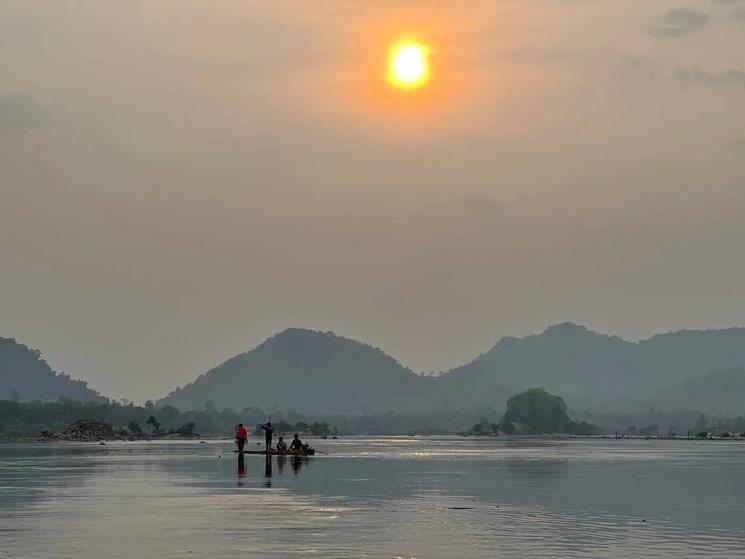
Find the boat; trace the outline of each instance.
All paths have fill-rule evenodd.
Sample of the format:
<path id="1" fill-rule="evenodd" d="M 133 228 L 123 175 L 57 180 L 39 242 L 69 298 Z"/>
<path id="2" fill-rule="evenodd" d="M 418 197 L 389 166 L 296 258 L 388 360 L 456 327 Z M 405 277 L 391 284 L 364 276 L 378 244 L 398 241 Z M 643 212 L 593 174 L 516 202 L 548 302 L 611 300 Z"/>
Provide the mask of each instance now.
<path id="1" fill-rule="evenodd" d="M 272 449 L 268 451 L 264 450 L 245 450 L 240 453 L 237 449 L 232 452 L 237 454 L 239 453 L 243 455 L 255 455 L 286 456 L 298 456 L 302 457 L 307 456 L 315 456 L 315 449 L 309 447 L 300 451 L 295 451 L 277 452 L 276 450 Z"/>

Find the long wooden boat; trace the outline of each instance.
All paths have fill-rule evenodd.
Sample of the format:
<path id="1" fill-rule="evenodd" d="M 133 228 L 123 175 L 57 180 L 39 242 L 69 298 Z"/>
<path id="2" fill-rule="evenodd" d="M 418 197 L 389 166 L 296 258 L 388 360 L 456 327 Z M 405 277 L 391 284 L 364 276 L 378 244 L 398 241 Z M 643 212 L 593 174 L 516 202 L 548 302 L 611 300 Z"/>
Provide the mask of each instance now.
<path id="1" fill-rule="evenodd" d="M 266 455 L 268 454 L 272 456 L 311 456 L 315 455 L 315 449 L 311 448 L 301 451 L 297 451 L 277 452 L 276 450 L 272 449 L 267 452 L 266 450 L 244 450 L 239 454 L 248 455 Z M 237 454 L 240 452 L 236 449 L 237 450 L 232 451 Z"/>

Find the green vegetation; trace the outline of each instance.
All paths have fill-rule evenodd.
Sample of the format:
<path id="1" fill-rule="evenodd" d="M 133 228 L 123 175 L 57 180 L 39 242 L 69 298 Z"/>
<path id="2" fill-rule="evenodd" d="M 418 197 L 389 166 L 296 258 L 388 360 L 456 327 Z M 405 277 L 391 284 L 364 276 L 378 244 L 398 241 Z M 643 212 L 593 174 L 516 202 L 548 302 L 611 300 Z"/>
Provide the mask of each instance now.
<path id="1" fill-rule="evenodd" d="M 508 421 L 504 421 L 500 424 L 502 431 L 505 435 L 514 435 L 516 432 L 516 428 L 514 423 Z"/>
<path id="2" fill-rule="evenodd" d="M 160 424 L 155 417 L 156 416 L 151 415 L 147 420 L 146 423 L 151 426 L 151 431 L 152 435 L 156 436 L 156 437 L 160 435 Z"/>
<path id="3" fill-rule="evenodd" d="M 178 429 L 176 431 L 177 434 L 184 437 L 192 437 L 198 435 L 195 432 L 195 422 L 191 421 L 193 422 L 188 422 Z"/>
<path id="4" fill-rule="evenodd" d="M 198 433 L 202 435 L 232 436 L 237 423 L 257 426 L 272 418 L 276 435 L 298 433 L 317 436 L 340 434 L 445 434 L 465 431 L 480 415 L 455 412 L 427 412 L 367 414 L 361 415 L 327 414 L 321 418 L 290 411 L 282 412 L 276 409 L 268 411 L 252 406 L 239 411 L 228 409 L 218 410 L 213 406 L 206 406 L 204 410 L 182 412 L 172 406 L 155 407 L 151 402 L 142 407 L 110 401 L 81 403 L 77 401 L 61 399 L 56 402 L 16 402 L 0 399 L 0 439 L 36 438 L 43 432 L 54 433 L 63 431 L 70 425 L 81 419 L 88 419 L 110 424 L 118 436 L 144 437 L 162 435 L 194 436 Z M 491 417 L 496 417 L 496 411 L 481 410 Z"/>
<path id="5" fill-rule="evenodd" d="M 510 399 L 507 412 L 502 416 L 492 408 L 477 409 L 470 413 L 440 412 L 385 413 L 350 415 L 343 414 L 305 415 L 293 411 L 267 410 L 252 406 L 239 411 L 228 409 L 218 410 L 213 406 L 205 405 L 203 410 L 182 412 L 172 406 L 155 407 L 150 401 L 143 406 L 110 401 L 85 403 L 64 399 L 54 402 L 14 402 L 10 400 L 0 400 L 0 440 L 38 437 L 42 432 L 53 433 L 61 432 L 80 419 L 88 419 L 110 424 L 118 436 L 139 438 L 159 435 L 192 436 L 231 436 L 238 422 L 257 427 L 271 417 L 277 434 L 289 435 L 296 432 L 316 436 L 339 434 L 402 435 L 420 434 L 427 435 L 466 433 L 475 435 L 564 433 L 578 435 L 594 435 L 602 432 L 641 436 L 689 435 L 707 439 L 709 435 L 745 433 L 745 416 L 713 418 L 694 411 L 661 412 L 653 409 L 643 414 L 583 413 L 571 420 L 562 398 L 552 395 L 541 389 L 531 389 Z"/>
<path id="6" fill-rule="evenodd" d="M 482 417 L 466 434 L 477 436 L 491 435 L 495 435 L 500 433 L 501 429 L 499 424 L 488 421 L 487 419 Z"/>
<path id="7" fill-rule="evenodd" d="M 524 433 L 531 434 L 541 434 L 563 432 L 565 427 L 570 422 L 566 404 L 562 397 L 551 395 L 542 388 L 534 388 L 511 397 L 507 402 L 507 407 L 504 417 L 504 421 L 519 425 Z"/>
<path id="8" fill-rule="evenodd" d="M 513 396 L 507 401 L 507 409 L 500 423 L 492 422 L 483 417 L 465 434 L 477 436 L 506 434 L 504 435 L 524 434 L 535 435 L 544 434 L 565 433 L 577 435 L 595 435 L 602 434 L 602 429 L 586 421 L 572 421 L 569 417 L 566 404 L 562 397 L 551 395 L 543 388 L 534 388 Z"/>
<path id="9" fill-rule="evenodd" d="M 139 424 L 136 420 L 131 420 L 127 425 L 128 430 L 135 436 L 142 436 L 143 432 Z"/>
<path id="10" fill-rule="evenodd" d="M 679 436 L 701 438 L 706 438 L 710 435 L 719 435 L 723 433 L 729 433 L 735 435 L 745 431 L 745 416 L 741 415 L 734 417 L 728 416 L 713 418 L 697 411 L 662 411 L 652 408 L 642 413 L 616 413 L 584 414 L 588 419 L 605 427 L 607 431 L 631 436 L 648 437 L 663 436 L 668 437 Z"/>
<path id="11" fill-rule="evenodd" d="M 135 406 L 131 404 L 125 405 L 115 402 L 81 402 L 62 399 L 54 403 L 36 401 L 20 403 L 7 400 L 0 400 L 0 439 L 35 438 L 43 432 L 53 433 L 62 431 L 75 422 L 81 419 L 88 419 L 110 424 L 119 436 L 143 437 L 174 434 L 182 436 L 194 436 L 198 433 L 207 434 L 230 434 L 237 423 L 252 421 L 257 422 L 264 417 L 262 410 L 247 410 L 248 413 L 240 414 L 229 410 L 211 413 L 204 411 L 181 412 L 170 406 L 160 408 Z"/>
<path id="12" fill-rule="evenodd" d="M 507 409 L 503 418 L 503 423 L 509 430 L 527 434 L 540 434 L 567 433 L 579 435 L 593 435 L 602 433 L 601 429 L 585 421 L 577 422 L 572 421 L 569 417 L 566 404 L 562 397 L 549 394 L 546 390 L 539 388 L 533 388 L 511 397 L 507 402 Z"/>

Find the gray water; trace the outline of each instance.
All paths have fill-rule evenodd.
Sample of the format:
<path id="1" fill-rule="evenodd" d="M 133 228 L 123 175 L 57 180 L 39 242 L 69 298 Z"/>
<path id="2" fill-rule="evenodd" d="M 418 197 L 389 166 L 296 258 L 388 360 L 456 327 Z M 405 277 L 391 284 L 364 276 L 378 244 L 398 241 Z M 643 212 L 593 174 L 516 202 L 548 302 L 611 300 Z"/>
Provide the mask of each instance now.
<path id="1" fill-rule="evenodd" d="M 85 444 L 0 444 L 0 557 L 35 558 L 336 557 L 436 558 L 525 557 L 745 557 L 745 442 L 701 441 L 554 440 L 392 437 L 310 441 L 326 454 L 300 460 L 247 456 L 241 469 L 230 441 Z"/>

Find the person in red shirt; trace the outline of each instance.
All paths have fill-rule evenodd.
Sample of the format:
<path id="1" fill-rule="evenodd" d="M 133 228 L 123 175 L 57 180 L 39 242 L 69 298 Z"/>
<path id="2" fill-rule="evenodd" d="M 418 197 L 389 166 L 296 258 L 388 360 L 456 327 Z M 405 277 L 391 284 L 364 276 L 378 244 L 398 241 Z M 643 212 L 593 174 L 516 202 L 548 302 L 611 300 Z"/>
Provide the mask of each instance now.
<path id="1" fill-rule="evenodd" d="M 235 433 L 236 441 L 238 445 L 238 451 L 243 452 L 247 439 L 247 431 L 245 427 L 240 423 Z"/>

